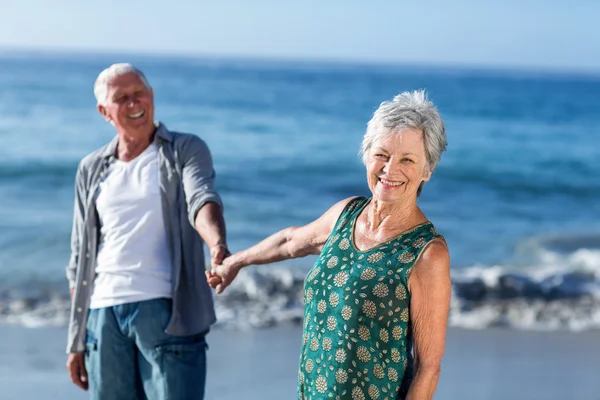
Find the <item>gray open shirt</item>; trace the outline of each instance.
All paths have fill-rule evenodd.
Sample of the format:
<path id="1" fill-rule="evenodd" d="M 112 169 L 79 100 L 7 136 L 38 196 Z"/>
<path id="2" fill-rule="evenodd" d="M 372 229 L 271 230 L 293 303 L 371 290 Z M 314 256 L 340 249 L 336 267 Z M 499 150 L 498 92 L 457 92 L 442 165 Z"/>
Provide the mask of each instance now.
<path id="1" fill-rule="evenodd" d="M 205 142 L 195 135 L 171 132 L 161 123 L 157 123 L 155 138 L 159 151 L 159 181 L 165 227 L 172 260 L 172 315 L 165 332 L 174 335 L 189 335 L 207 331 L 216 320 L 211 292 L 204 273 L 205 266 L 202 240 L 194 228 L 195 215 L 205 203 L 214 202 L 222 206 L 220 197 L 214 188 L 215 173 L 210 152 Z M 100 224 L 95 205 L 100 183 L 114 159 L 118 140 L 116 136 L 110 143 L 85 157 L 78 166 L 75 185 L 75 198 L 70 261 L 66 271 L 70 286 L 75 292 L 69 323 L 67 353 L 85 351 L 86 323 L 95 274 L 96 258 L 100 235 Z"/>

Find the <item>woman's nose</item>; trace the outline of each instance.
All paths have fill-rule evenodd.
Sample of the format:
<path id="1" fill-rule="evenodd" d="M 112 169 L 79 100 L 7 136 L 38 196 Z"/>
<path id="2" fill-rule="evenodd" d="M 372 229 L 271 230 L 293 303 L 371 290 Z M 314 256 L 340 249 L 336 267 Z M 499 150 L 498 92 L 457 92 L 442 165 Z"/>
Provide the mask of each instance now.
<path id="1" fill-rule="evenodd" d="M 396 163 L 395 163 L 390 160 L 385 164 L 383 169 L 385 173 L 389 175 L 393 175 L 400 170 L 400 165 Z"/>

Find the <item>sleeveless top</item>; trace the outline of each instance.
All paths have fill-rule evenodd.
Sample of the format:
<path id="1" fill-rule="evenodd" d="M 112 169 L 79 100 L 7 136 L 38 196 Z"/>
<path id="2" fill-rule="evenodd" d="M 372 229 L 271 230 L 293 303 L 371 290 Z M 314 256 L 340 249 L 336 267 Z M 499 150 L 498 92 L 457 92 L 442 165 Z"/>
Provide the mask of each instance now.
<path id="1" fill-rule="evenodd" d="M 410 319 L 408 281 L 412 268 L 429 242 L 441 236 L 430 222 L 420 224 L 370 249 L 362 251 L 356 248 L 353 241 L 354 226 L 358 216 L 372 198 L 357 198 L 350 201 L 340 216 L 319 257 L 304 281 L 304 317 L 303 340 L 298 379 L 298 396 L 300 400 L 327 399 L 350 399 L 354 400 L 373 399 L 404 399 L 412 378 L 413 371 L 412 338 Z"/>

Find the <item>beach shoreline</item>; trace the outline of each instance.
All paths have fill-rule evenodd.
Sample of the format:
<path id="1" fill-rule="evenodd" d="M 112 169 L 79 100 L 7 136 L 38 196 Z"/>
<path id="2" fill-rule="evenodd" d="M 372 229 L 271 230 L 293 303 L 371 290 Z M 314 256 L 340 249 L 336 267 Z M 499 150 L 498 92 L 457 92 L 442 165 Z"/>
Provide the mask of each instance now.
<path id="1" fill-rule="evenodd" d="M 560 399 L 595 400 L 600 399 L 594 369 L 600 363 L 600 349 L 597 331 L 575 332 L 542 332 L 501 329 L 469 330 L 452 328 L 448 331 L 446 351 L 442 366 L 442 373 L 435 399 L 444 400 L 472 399 L 499 400 Z M 275 327 L 242 331 L 216 328 L 209 333 L 208 369 L 206 400 L 230 400 L 242 398 L 249 400 L 268 399 L 279 400 L 294 399 L 296 394 L 296 375 L 301 339 L 301 326 L 293 323 Z M 6 400 L 87 399 L 87 394 L 70 383 L 64 364 L 66 360 L 65 349 L 66 329 L 54 327 L 30 328 L 14 325 L 0 325 L 0 355 L 0 392 Z"/>

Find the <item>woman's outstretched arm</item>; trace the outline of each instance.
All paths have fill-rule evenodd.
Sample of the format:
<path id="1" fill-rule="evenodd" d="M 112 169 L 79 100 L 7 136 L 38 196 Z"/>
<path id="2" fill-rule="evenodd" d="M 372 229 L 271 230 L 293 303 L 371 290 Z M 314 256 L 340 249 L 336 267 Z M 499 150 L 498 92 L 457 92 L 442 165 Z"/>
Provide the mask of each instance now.
<path id="1" fill-rule="evenodd" d="M 215 288 L 218 295 L 230 284 L 241 269 L 250 265 L 268 264 L 289 259 L 302 257 L 312 254 L 319 254 L 328 238 L 340 214 L 352 198 L 347 198 L 335 204 L 320 217 L 314 221 L 304 226 L 286 228 L 268 237 L 250 248 L 236 253 L 225 259 L 221 265 L 214 266 L 211 271 L 206 272 L 208 281 L 211 287 Z"/>

